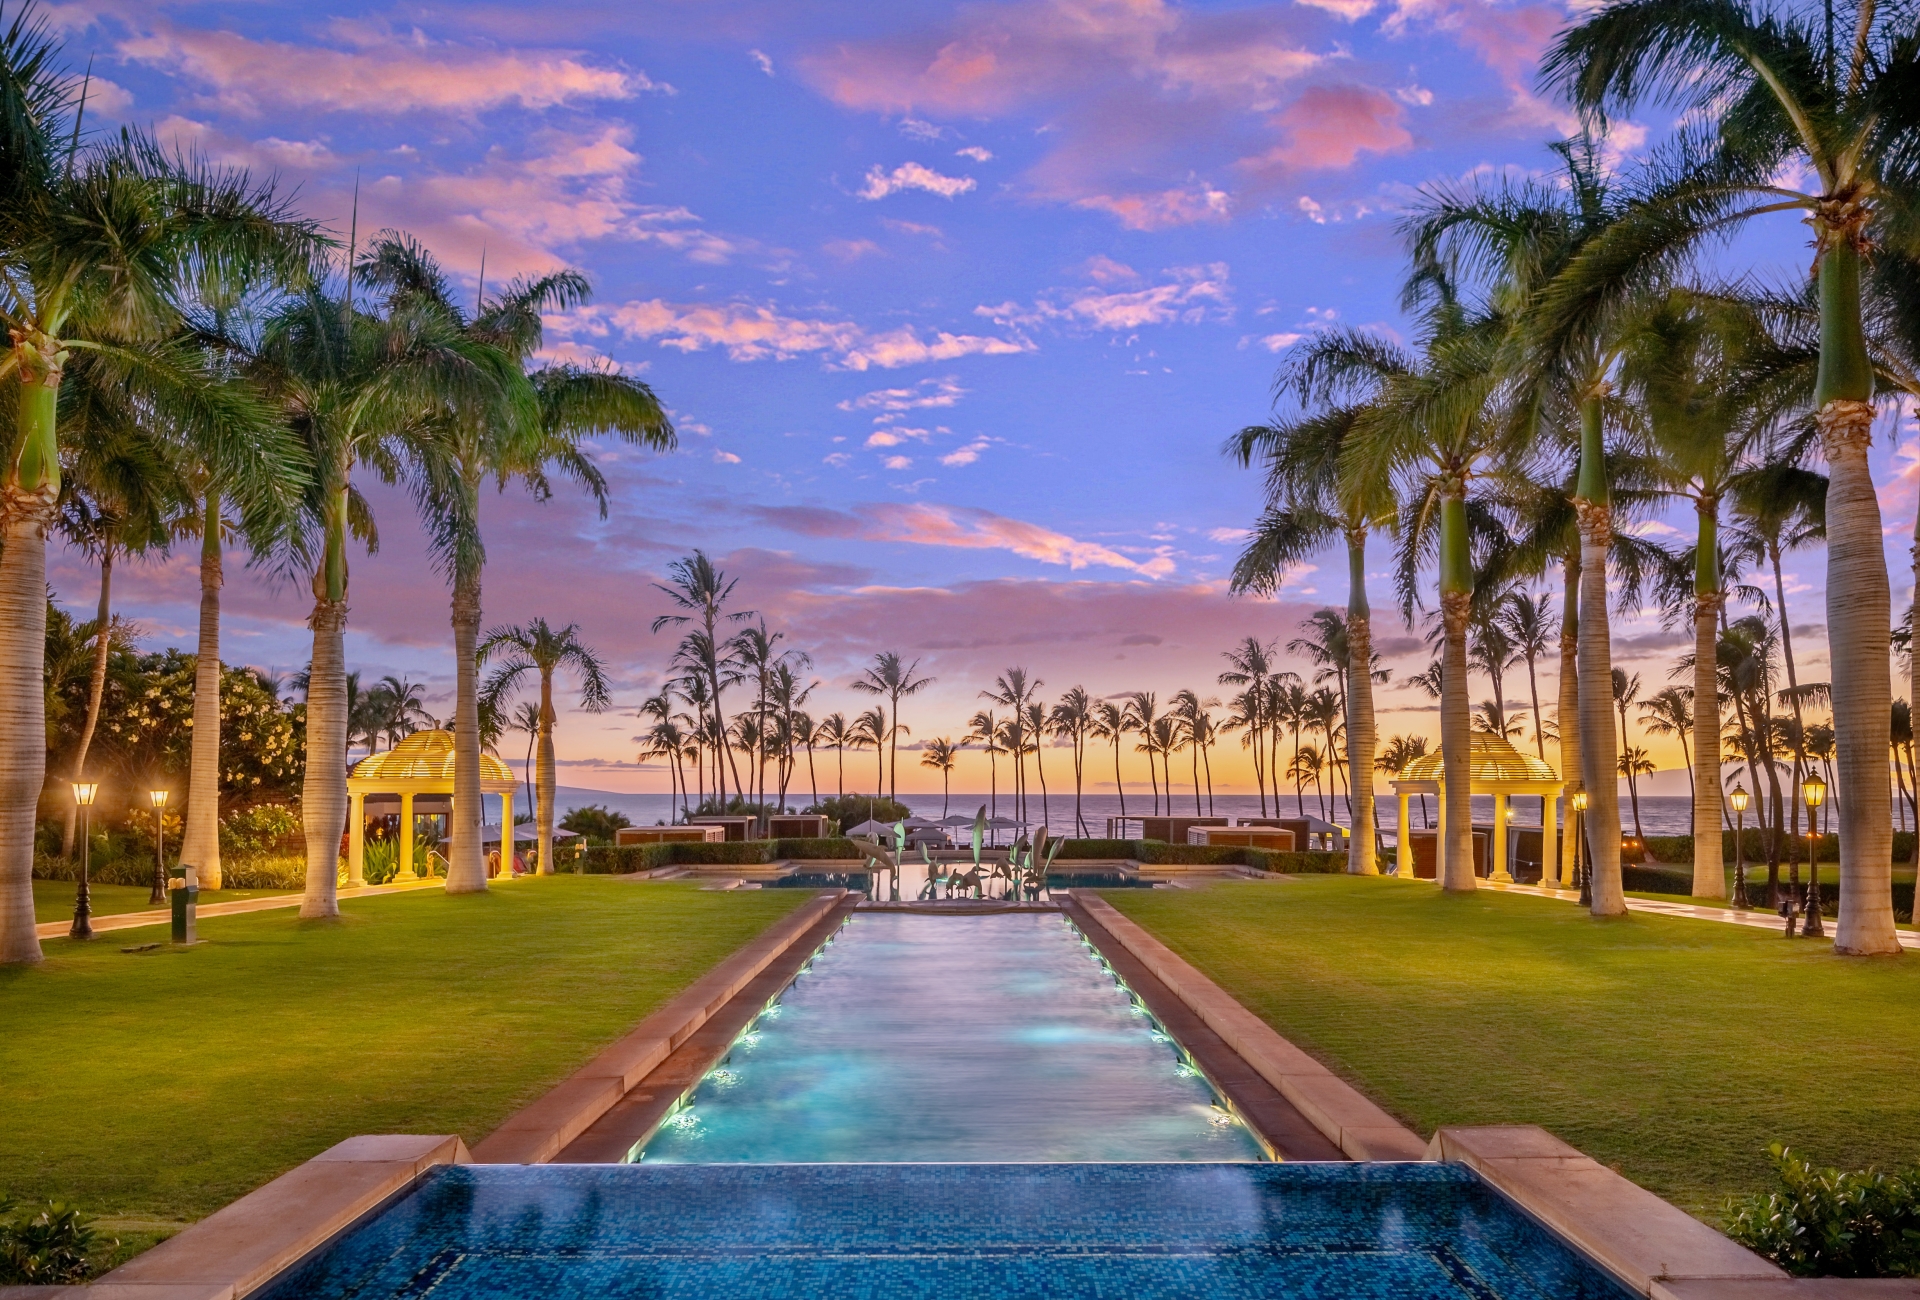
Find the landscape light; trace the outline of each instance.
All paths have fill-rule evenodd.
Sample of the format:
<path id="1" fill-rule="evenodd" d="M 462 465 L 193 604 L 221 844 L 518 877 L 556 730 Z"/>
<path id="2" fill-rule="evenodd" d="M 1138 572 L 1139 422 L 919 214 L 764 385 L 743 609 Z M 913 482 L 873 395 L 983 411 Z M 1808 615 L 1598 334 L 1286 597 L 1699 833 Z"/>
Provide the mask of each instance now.
<path id="1" fill-rule="evenodd" d="M 94 803 L 98 789 L 98 783 L 90 782 L 73 782 L 72 789 L 77 805 L 81 807 L 89 807 Z"/>
<path id="2" fill-rule="evenodd" d="M 1587 810 L 1589 803 L 1588 793 L 1582 790 L 1574 793 L 1571 797 L 1571 803 L 1575 811 L 1583 813 Z"/>
<path id="3" fill-rule="evenodd" d="M 1826 783 L 1816 775 L 1810 775 L 1803 784 L 1803 793 L 1806 805 L 1811 809 L 1819 807 L 1824 801 L 1827 789 Z"/>
<path id="4" fill-rule="evenodd" d="M 158 809 L 163 809 L 168 802 L 169 792 L 165 790 L 150 790 L 149 795 L 152 806 Z"/>
<path id="5" fill-rule="evenodd" d="M 1750 804 L 1750 796 L 1743 786 L 1736 785 L 1735 789 L 1730 794 L 1729 799 L 1736 812 L 1744 813 Z"/>

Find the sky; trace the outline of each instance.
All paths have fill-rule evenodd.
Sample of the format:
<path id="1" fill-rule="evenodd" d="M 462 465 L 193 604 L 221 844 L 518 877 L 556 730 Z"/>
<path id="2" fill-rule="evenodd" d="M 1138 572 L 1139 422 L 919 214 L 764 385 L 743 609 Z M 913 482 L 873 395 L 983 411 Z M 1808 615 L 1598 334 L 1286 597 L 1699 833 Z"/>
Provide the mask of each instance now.
<path id="1" fill-rule="evenodd" d="M 464 291 L 570 266 L 591 276 L 593 301 L 547 321 L 547 358 L 614 365 L 654 387 L 680 432 L 674 453 L 596 445 L 613 490 L 608 516 L 567 487 L 543 504 L 514 489 L 484 500 L 486 623 L 577 623 L 617 682 L 613 711 L 564 710 L 556 741 L 564 784 L 616 791 L 665 790 L 666 771 L 636 759 L 634 706 L 661 686 L 674 637 L 650 632 L 665 567 L 697 546 L 738 582 L 734 597 L 812 658 L 814 716 L 872 705 L 846 687 L 878 650 L 897 650 L 936 681 L 904 710 L 914 740 L 959 735 L 993 677 L 1016 664 L 1059 690 L 1220 693 L 1221 652 L 1248 635 L 1285 644 L 1315 607 L 1346 603 L 1344 561 L 1332 554 L 1289 574 L 1277 600 L 1231 598 L 1225 579 L 1261 500 L 1259 477 L 1222 456 L 1230 433 L 1269 418 L 1272 372 L 1291 346 L 1333 324 L 1407 336 L 1397 222 L 1425 184 L 1467 185 L 1545 171 L 1572 117 L 1533 83 L 1537 55 L 1574 10 L 1525 0 L 1329 0 L 1177 5 L 1154 0 L 1012 0 L 1004 3 L 573 0 L 569 5 L 81 0 L 42 6 L 77 70 L 91 61 L 90 124 L 136 124 L 210 159 L 268 175 L 345 243 L 358 191 L 358 230 L 403 229 L 425 242 Z M 395 674 L 426 684 L 430 711 L 450 714 L 453 674 L 448 594 L 401 494 L 372 487 L 382 546 L 352 563 L 348 660 L 368 681 Z M 308 660 L 310 594 L 252 571 L 230 558 L 222 657 L 289 674 Z M 117 569 L 118 603 L 153 647 L 194 645 L 198 568 L 184 552 Z M 1438 733 L 1432 702 L 1399 680 L 1429 662 L 1421 635 L 1393 613 L 1385 538 L 1369 553 L 1377 641 L 1395 677 L 1379 694 L 1381 733 Z M 1920 450 L 1889 414 L 1875 436 L 1897 610 L 1904 610 Z M 1786 586 L 1802 681 L 1825 678 L 1822 553 L 1794 557 Z M 1615 659 L 1659 690 L 1691 632 L 1630 615 L 1615 627 Z M 1785 216 L 1724 251 L 1729 266 L 1804 275 L 1803 233 Z M 75 555 L 57 555 L 50 575 L 60 601 L 90 612 L 98 577 Z M 1618 126 L 1609 148 L 1626 164 L 1672 125 L 1655 110 Z M 1231 740 L 1214 755 L 1217 790 L 1252 791 L 1251 768 Z M 985 756 L 968 754 L 954 789 L 986 787 Z M 939 789 L 939 775 L 902 760 L 901 788 Z M 1691 540 L 1680 514 L 1639 525 L 1657 537 Z M 1678 744 L 1636 734 L 1663 768 L 1679 766 Z"/>

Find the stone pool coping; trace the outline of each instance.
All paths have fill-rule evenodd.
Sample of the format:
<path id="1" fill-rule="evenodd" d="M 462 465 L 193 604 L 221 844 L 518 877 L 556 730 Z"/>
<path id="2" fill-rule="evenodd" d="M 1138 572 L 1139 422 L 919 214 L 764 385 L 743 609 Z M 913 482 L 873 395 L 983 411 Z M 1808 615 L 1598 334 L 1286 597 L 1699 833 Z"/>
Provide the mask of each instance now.
<path id="1" fill-rule="evenodd" d="M 602 1117 L 701 1028 L 718 1011 L 842 902 L 847 890 L 822 890 L 706 973 L 691 986 L 536 1101 L 509 1118 L 472 1149 L 476 1163 L 536 1164 L 549 1161 Z"/>
<path id="2" fill-rule="evenodd" d="M 1279 1093 L 1350 1160 L 1420 1160 L 1426 1157 L 1427 1143 L 1310 1055 L 1293 1045 L 1198 970 L 1095 893 L 1074 889 L 1069 896 Z"/>

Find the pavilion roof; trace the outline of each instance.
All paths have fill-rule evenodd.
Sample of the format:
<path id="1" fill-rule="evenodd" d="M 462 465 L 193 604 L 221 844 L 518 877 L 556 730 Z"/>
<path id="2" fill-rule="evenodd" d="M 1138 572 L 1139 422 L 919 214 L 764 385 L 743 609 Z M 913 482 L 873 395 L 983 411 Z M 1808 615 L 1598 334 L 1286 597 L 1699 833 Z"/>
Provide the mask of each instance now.
<path id="1" fill-rule="evenodd" d="M 1560 779 L 1551 766 L 1539 758 L 1519 751 L 1507 740 L 1490 732 L 1476 730 L 1471 734 L 1470 757 L 1470 783 L 1477 786 L 1499 783 L 1554 782 Z M 1397 781 L 1440 781 L 1444 779 L 1442 753 L 1434 752 L 1414 759 L 1395 777 Z"/>
<path id="2" fill-rule="evenodd" d="M 404 738 L 392 750 L 374 754 L 359 761 L 351 770 L 349 778 L 359 784 L 380 786 L 419 783 L 447 783 L 450 789 L 454 774 L 454 734 L 449 730 L 431 729 L 416 732 Z M 515 782 L 515 777 L 510 768 L 498 758 L 483 752 L 480 756 L 482 785 L 490 786 L 497 782 Z"/>

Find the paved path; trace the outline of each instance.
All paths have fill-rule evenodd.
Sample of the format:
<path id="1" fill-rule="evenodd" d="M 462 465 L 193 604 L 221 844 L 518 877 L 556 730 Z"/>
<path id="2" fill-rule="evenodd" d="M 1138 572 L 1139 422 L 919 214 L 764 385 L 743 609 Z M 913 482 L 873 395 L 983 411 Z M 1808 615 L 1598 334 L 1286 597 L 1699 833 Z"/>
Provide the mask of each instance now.
<path id="1" fill-rule="evenodd" d="M 197 920 L 296 906 L 302 902 L 302 895 L 298 892 L 222 903 L 201 903 L 196 908 Z M 170 909 L 92 916 L 91 925 L 95 935 L 105 932 L 171 923 Z M 340 890 L 337 897 L 344 899 L 378 895 L 387 895 L 419 889 L 444 887 L 443 879 L 394 885 L 370 886 Z M 65 937 L 71 930 L 71 919 L 37 924 L 35 933 L 42 939 Z"/>
<path id="2" fill-rule="evenodd" d="M 1727 907 L 1704 906 L 1678 901 L 1671 902 L 1628 897 L 1626 904 L 1630 911 L 1733 924 L 1784 933 L 1784 918 L 1764 907 L 1742 911 Z M 1517 884 L 1500 884 L 1481 880 L 1478 887 L 1569 901 L 1577 901 L 1578 891 Z M 1902 948 L 1920 950 L 1920 932 L 1903 929 L 1897 931 Z M 1824 920 L 1830 937 L 1835 922 L 1832 917 Z"/>

